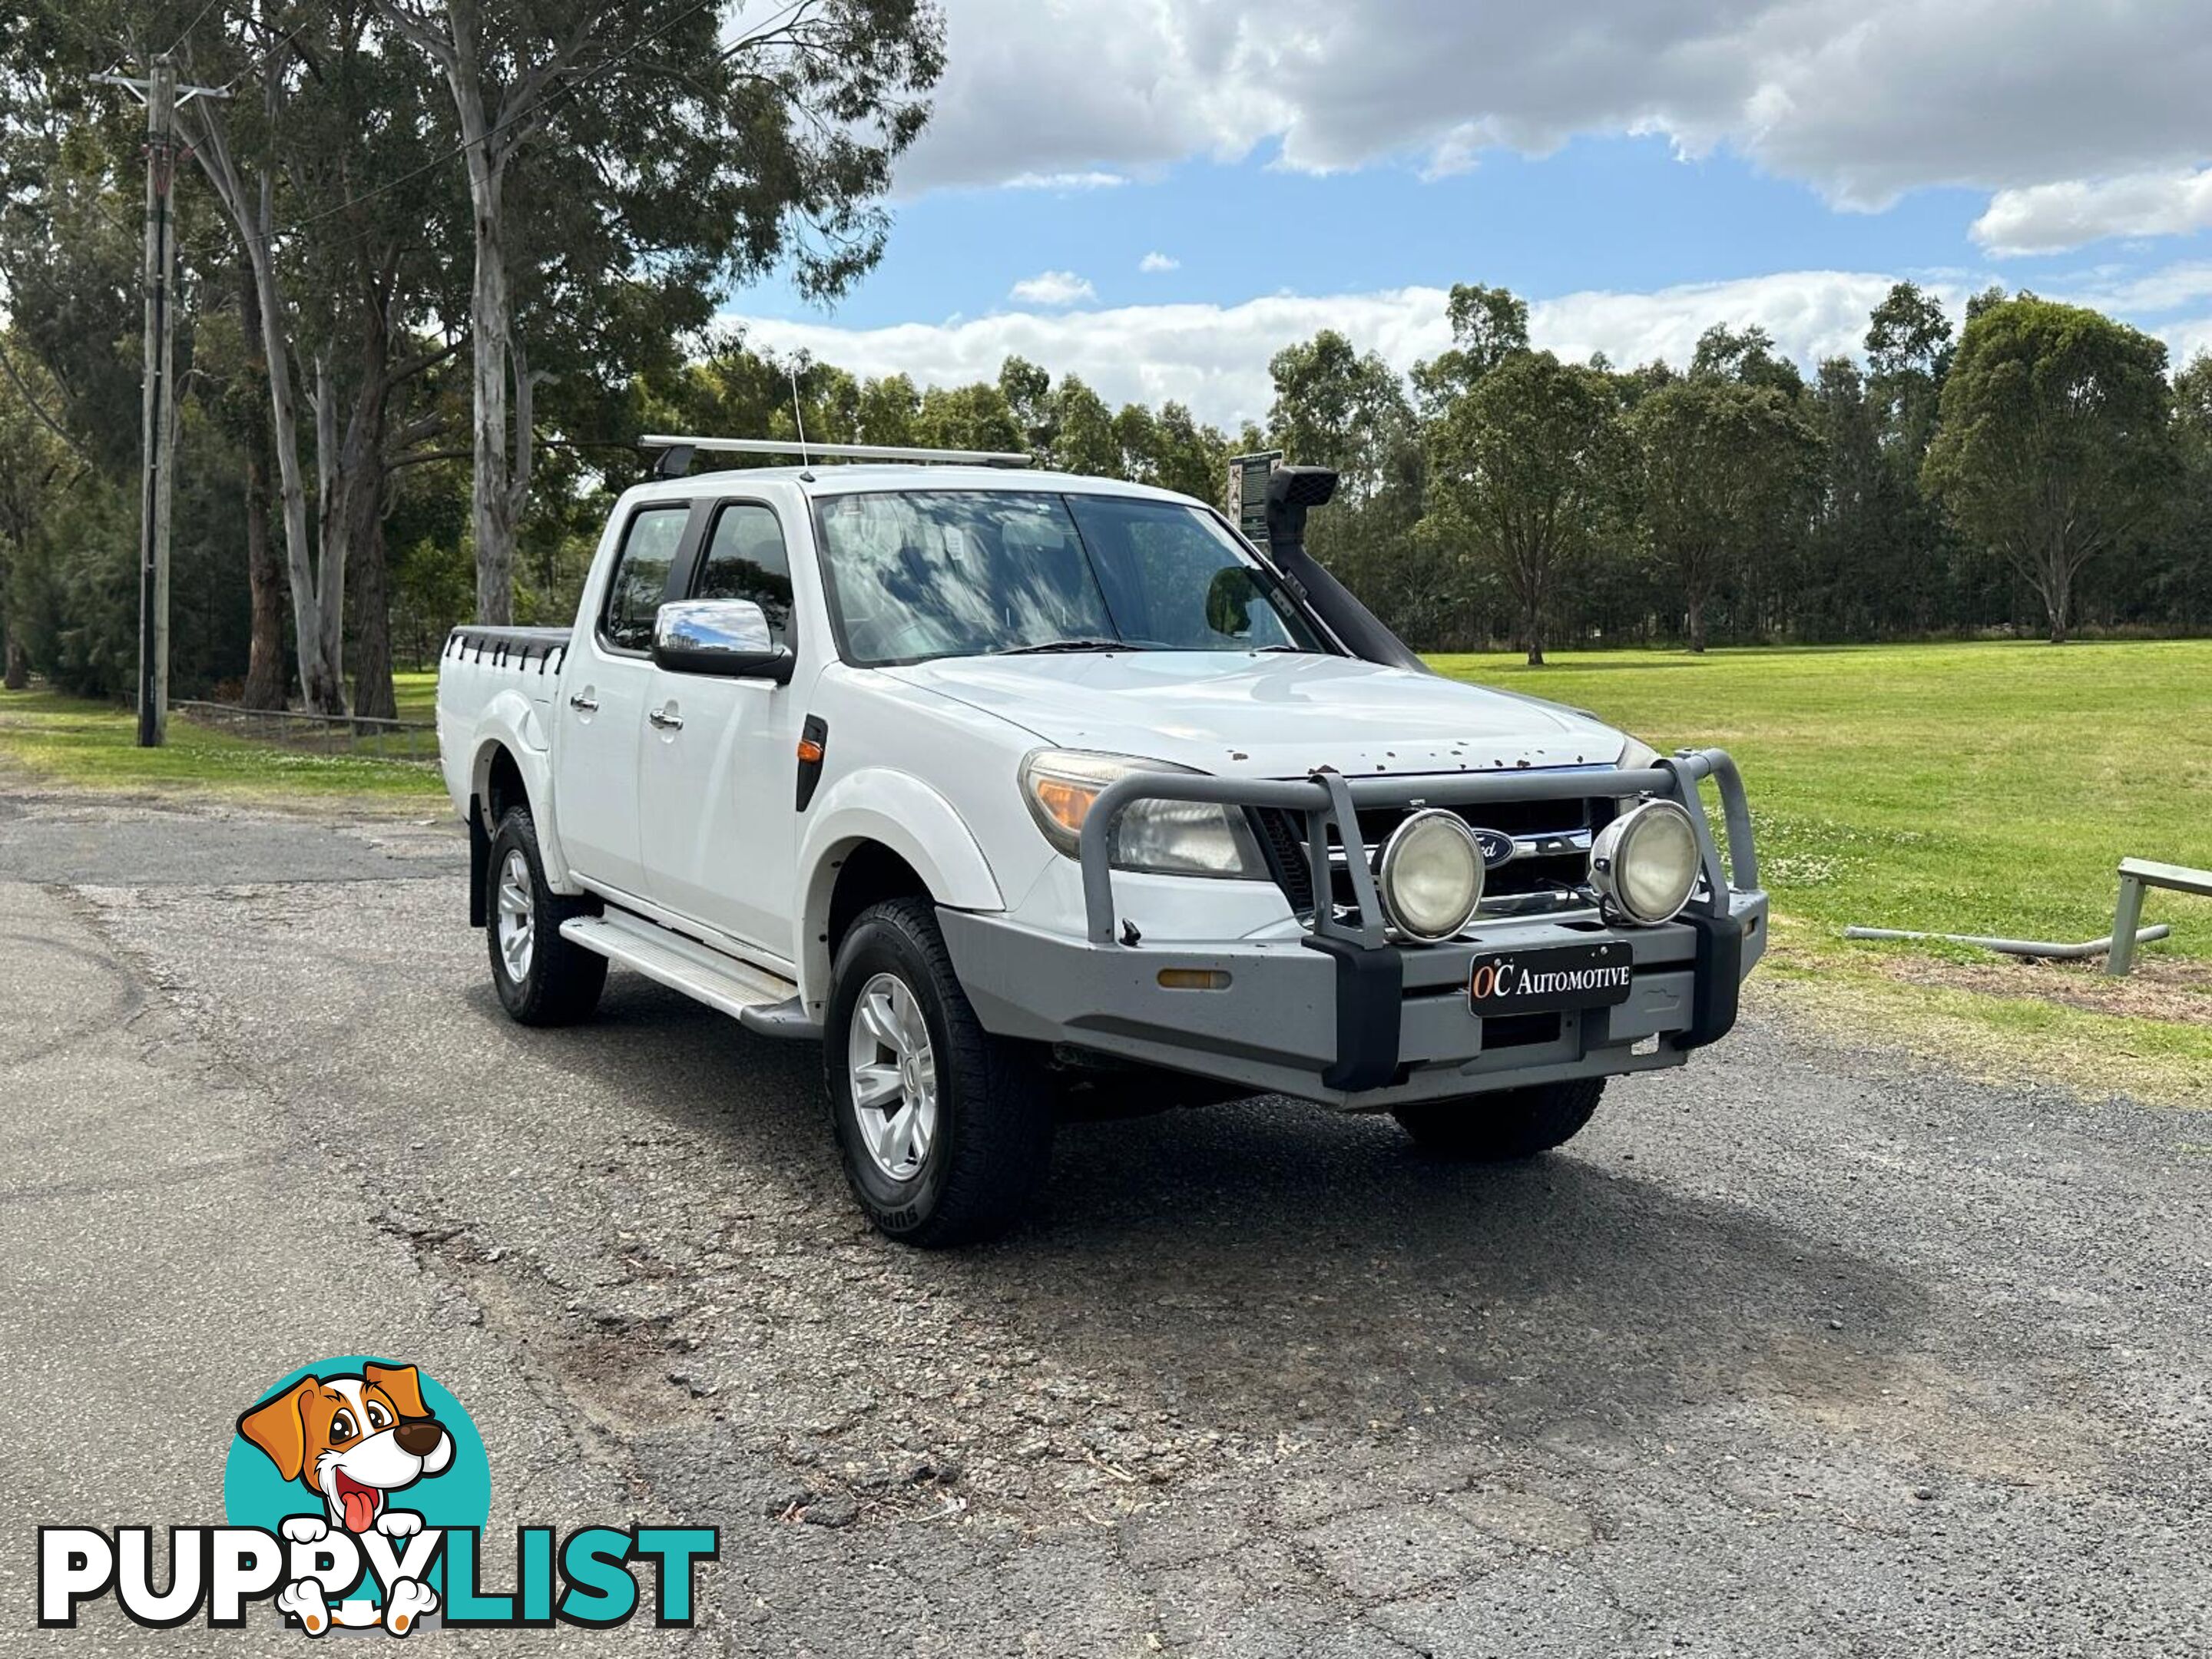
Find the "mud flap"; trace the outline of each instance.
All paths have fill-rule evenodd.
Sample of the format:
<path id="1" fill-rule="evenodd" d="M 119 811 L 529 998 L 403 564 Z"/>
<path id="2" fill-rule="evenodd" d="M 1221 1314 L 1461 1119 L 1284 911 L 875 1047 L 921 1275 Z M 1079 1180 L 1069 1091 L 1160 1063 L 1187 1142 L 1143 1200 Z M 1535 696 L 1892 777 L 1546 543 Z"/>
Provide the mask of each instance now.
<path id="1" fill-rule="evenodd" d="M 483 824 L 481 800 L 471 795 L 467 818 L 469 835 L 471 871 L 468 920 L 471 928 L 482 928 L 489 922 L 489 885 L 490 837 Z"/>

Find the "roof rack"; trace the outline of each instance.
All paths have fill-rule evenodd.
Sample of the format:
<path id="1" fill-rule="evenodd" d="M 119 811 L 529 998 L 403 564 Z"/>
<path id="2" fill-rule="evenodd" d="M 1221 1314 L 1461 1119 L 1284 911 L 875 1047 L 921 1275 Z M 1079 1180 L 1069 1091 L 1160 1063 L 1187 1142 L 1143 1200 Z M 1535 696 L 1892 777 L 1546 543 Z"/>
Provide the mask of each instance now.
<path id="1" fill-rule="evenodd" d="M 871 460 L 950 464 L 1012 468 L 1029 467 L 1032 458 L 1023 453 L 974 451 L 855 444 L 818 443 L 797 440 L 721 438 L 674 434 L 647 434 L 638 441 L 644 449 L 661 452 L 655 469 L 657 477 L 674 477 L 687 471 L 696 452 L 796 456 L 804 463 L 819 458 L 843 460 Z"/>

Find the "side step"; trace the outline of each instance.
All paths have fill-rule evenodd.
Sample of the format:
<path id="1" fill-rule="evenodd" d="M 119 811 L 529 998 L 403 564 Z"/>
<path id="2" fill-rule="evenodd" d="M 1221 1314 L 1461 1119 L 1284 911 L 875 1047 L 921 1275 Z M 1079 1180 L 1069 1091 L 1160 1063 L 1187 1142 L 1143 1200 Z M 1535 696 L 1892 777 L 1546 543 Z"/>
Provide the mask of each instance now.
<path id="1" fill-rule="evenodd" d="M 561 926 L 562 937 L 732 1017 L 761 1035 L 786 1038 L 820 1038 L 820 1028 L 805 1018 L 793 982 L 638 918 L 612 910 L 605 915 L 573 917 Z"/>

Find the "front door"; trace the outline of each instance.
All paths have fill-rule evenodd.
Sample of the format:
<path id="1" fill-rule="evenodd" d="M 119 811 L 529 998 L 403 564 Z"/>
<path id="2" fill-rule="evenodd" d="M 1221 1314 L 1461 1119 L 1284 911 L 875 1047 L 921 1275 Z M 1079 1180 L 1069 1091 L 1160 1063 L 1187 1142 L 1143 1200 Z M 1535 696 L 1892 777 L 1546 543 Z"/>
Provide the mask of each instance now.
<path id="1" fill-rule="evenodd" d="M 555 797 L 562 846 L 572 872 L 594 884 L 641 896 L 646 892 L 640 838 L 638 770 L 653 666 L 650 652 L 654 617 L 670 587 L 691 508 L 690 502 L 646 502 L 634 509 L 624 527 L 593 629 L 580 653 L 564 665 L 555 775 Z"/>
<path id="2" fill-rule="evenodd" d="M 654 668 L 647 695 L 640 781 L 642 857 L 651 884 L 647 895 L 665 909 L 744 942 L 783 962 L 793 960 L 796 749 L 804 717 L 792 689 L 772 681 L 684 673 Z M 796 649 L 788 544 L 775 510 L 758 501 L 726 500 L 715 505 L 684 598 L 750 600 L 762 607 L 775 641 Z"/>

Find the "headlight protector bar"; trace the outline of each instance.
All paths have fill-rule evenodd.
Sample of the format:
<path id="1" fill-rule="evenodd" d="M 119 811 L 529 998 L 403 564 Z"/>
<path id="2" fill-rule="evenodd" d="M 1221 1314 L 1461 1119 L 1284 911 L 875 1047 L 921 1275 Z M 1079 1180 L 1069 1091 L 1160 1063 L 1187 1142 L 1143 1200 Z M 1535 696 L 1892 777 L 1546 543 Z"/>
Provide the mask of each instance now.
<path id="1" fill-rule="evenodd" d="M 1688 811 L 1697 838 L 1703 883 L 1691 907 L 1725 917 L 1730 890 L 1756 890 L 1759 880 L 1747 800 L 1738 768 L 1724 750 L 1685 750 L 1646 766 L 1604 771 L 1583 769 L 1522 769 L 1427 776 L 1348 779 L 1334 771 L 1316 771 L 1303 781 L 1251 780 L 1160 771 L 1137 772 L 1118 778 L 1098 793 L 1084 819 L 1079 841 L 1089 940 L 1111 945 L 1117 937 L 1111 859 L 1113 826 L 1131 805 L 1142 800 L 1167 800 L 1277 809 L 1304 815 L 1306 853 L 1317 894 L 1330 892 L 1330 839 L 1342 848 L 1352 894 L 1351 905 L 1316 907 L 1314 935 L 1372 949 L 1389 943 L 1389 928 L 1357 821 L 1359 808 L 1464 806 L 1492 802 L 1577 799 L 1595 795 L 1674 800 Z M 1708 777 L 1717 786 L 1729 850 L 1725 865 L 1700 798 L 1699 786 Z"/>

